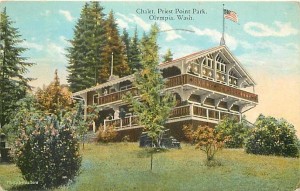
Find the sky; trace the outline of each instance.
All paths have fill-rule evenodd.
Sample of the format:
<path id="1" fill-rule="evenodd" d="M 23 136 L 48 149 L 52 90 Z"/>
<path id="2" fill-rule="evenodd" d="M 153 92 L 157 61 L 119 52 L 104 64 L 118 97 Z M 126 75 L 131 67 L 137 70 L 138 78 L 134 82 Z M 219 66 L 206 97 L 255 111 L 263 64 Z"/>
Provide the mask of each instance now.
<path id="1" fill-rule="evenodd" d="M 259 104 L 253 109 L 246 113 L 247 119 L 253 123 L 260 113 L 278 118 L 285 118 L 297 128 L 297 136 L 300 137 L 300 34 L 300 4 L 296 2 L 231 2 L 225 2 L 225 8 L 234 11 L 238 14 L 238 23 L 225 19 L 225 37 L 226 45 L 247 70 L 256 82 L 255 92 L 259 97 Z M 223 15 L 222 10 L 224 2 L 170 2 L 153 2 L 106 1 L 100 3 L 104 8 L 104 13 L 107 14 L 113 10 L 121 34 L 124 27 L 132 35 L 136 26 L 140 37 L 149 31 L 151 24 L 156 22 L 159 26 L 160 30 L 158 41 L 161 56 L 170 48 L 176 58 L 202 50 L 214 47 L 219 45 L 222 32 Z M 14 22 L 14 27 L 18 28 L 20 33 L 25 40 L 20 46 L 28 48 L 24 55 L 31 62 L 36 63 L 26 75 L 37 79 L 30 84 L 35 87 L 41 87 L 50 83 L 54 76 L 55 69 L 57 68 L 61 83 L 67 83 L 67 72 L 66 68 L 68 61 L 66 57 L 66 48 L 71 47 L 68 41 L 73 38 L 74 28 L 80 15 L 81 10 L 85 2 L 75 1 L 58 2 L 44 1 L 34 1 L 30 2 L 22 1 L 0 1 L 1 12 L 5 6 L 7 13 Z"/>

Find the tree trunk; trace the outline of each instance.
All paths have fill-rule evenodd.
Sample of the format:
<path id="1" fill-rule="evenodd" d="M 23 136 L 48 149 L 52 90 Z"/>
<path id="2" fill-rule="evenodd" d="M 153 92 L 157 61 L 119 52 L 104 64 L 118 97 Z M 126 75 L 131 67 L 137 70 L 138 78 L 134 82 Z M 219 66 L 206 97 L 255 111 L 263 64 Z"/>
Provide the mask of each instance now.
<path id="1" fill-rule="evenodd" d="M 151 152 L 151 170 L 152 172 L 153 162 L 153 152 Z"/>

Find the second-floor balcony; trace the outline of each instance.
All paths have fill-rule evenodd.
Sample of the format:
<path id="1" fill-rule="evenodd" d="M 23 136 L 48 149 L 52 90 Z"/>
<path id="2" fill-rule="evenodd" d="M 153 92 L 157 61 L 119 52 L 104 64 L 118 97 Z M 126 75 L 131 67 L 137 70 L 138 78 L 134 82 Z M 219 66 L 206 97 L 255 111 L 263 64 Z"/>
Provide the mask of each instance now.
<path id="1" fill-rule="evenodd" d="M 133 95 L 137 95 L 137 89 L 135 88 L 131 88 L 129 89 L 128 89 L 116 92 L 101 96 L 98 99 L 98 104 L 101 105 L 108 103 L 114 102 L 122 100 L 123 95 L 125 95 L 129 92 Z"/>
<path id="2" fill-rule="evenodd" d="M 167 77 L 166 88 L 169 88 L 184 85 L 191 85 L 208 90 L 218 92 L 224 94 L 233 96 L 257 103 L 258 101 L 258 97 L 256 94 L 245 91 L 232 87 L 212 81 L 205 79 L 189 74 L 184 74 L 176 76 L 168 78 Z M 131 88 L 124 90 L 115 92 L 105 95 L 103 95 L 98 98 L 98 102 L 96 101 L 99 105 L 101 105 L 118 101 L 122 100 L 123 95 L 124 95 L 128 92 L 130 92 L 134 95 L 138 95 L 138 92 L 136 88 Z"/>
<path id="3" fill-rule="evenodd" d="M 166 85 L 167 88 L 183 85 L 187 84 L 213 91 L 233 96 L 244 99 L 249 101 L 258 102 L 258 95 L 232 87 L 222 84 L 212 81 L 208 80 L 189 74 L 182 74 L 184 75 L 180 75 L 168 78 Z"/>

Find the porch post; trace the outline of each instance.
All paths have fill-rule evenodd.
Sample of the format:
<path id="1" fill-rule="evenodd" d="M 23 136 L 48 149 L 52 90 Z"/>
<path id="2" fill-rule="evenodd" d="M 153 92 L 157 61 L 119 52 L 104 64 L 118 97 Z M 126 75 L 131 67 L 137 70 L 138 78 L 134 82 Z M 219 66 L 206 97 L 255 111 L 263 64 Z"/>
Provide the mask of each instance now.
<path id="1" fill-rule="evenodd" d="M 206 109 L 206 116 L 208 120 L 209 118 L 209 109 Z"/>
<path id="2" fill-rule="evenodd" d="M 193 116 L 194 114 L 193 108 L 194 104 L 190 104 L 190 109 L 189 107 L 190 113 L 190 115 Z"/>
<path id="3" fill-rule="evenodd" d="M 108 120 L 104 119 L 104 131 L 106 131 L 106 121 Z"/>
<path id="4" fill-rule="evenodd" d="M 94 119 L 93 121 L 93 131 L 95 134 L 96 130 L 96 125 Z"/>

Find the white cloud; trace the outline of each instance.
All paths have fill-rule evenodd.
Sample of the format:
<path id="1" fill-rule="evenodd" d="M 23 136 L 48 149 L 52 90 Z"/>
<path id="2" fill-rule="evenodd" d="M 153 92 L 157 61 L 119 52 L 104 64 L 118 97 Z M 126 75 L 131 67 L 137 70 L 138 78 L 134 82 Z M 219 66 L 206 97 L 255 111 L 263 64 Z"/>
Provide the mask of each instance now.
<path id="1" fill-rule="evenodd" d="M 116 21 L 119 27 L 123 29 L 123 28 L 127 28 L 128 29 L 129 27 L 128 23 L 123 20 L 118 18 L 117 20 L 116 18 Z"/>
<path id="2" fill-rule="evenodd" d="M 71 44 L 65 36 L 60 36 L 59 39 L 63 44 L 64 45 L 67 47 L 70 47 L 71 45 Z"/>
<path id="3" fill-rule="evenodd" d="M 277 21 L 274 22 L 274 23 L 277 28 L 273 28 L 267 25 L 261 23 L 255 22 L 249 22 L 244 25 L 244 31 L 253 36 L 260 37 L 267 37 L 271 36 L 282 37 L 298 34 L 298 30 L 292 27 L 291 24 L 292 23 L 284 23 Z"/>
<path id="4" fill-rule="evenodd" d="M 73 18 L 70 12 L 71 11 L 63 10 L 59 10 L 59 13 L 65 17 L 67 21 L 73 22 L 72 21 L 74 20 L 74 16 Z"/>
<path id="5" fill-rule="evenodd" d="M 266 41 L 267 42 L 258 42 L 253 44 L 251 49 L 244 54 L 238 56 L 238 59 L 251 70 L 250 73 L 255 73 L 257 69 L 267 71 L 272 74 L 279 76 L 294 74 L 300 74 L 300 62 L 299 64 L 300 56 L 300 50 L 299 45 L 292 43 L 281 45 Z"/>
<path id="6" fill-rule="evenodd" d="M 146 31 L 149 31 L 152 25 L 146 22 L 141 18 L 134 14 L 129 15 L 131 16 L 126 16 L 122 14 L 117 12 L 116 15 L 122 18 L 117 18 L 117 22 L 121 29 L 122 28 L 129 28 L 129 23 L 133 23 L 136 24 Z M 177 31 L 173 30 L 172 26 L 165 22 L 161 21 L 159 21 L 158 23 L 161 31 L 165 30 L 169 30 L 164 32 L 167 35 L 165 40 L 168 42 L 177 39 L 183 39 L 182 36 L 175 32 Z"/>
<path id="7" fill-rule="evenodd" d="M 47 85 L 53 80 L 54 74 L 55 69 L 58 69 L 59 74 L 61 83 L 67 83 L 66 78 L 68 74 L 66 68 L 67 64 L 66 51 L 63 45 L 62 46 L 49 40 L 48 39 L 42 49 L 42 56 L 34 58 L 31 58 L 27 61 L 31 62 L 36 63 L 34 66 L 30 67 L 30 69 L 26 76 L 38 79 L 31 82 L 29 84 L 35 87 L 43 87 L 43 85 Z M 62 41 L 63 37 L 63 36 L 59 37 Z"/>
<path id="8" fill-rule="evenodd" d="M 30 49 L 35 49 L 37 51 L 41 51 L 43 48 L 43 46 L 39 44 L 32 42 L 26 41 L 24 41 L 20 44 L 21 46 L 22 47 Z"/>
<path id="9" fill-rule="evenodd" d="M 173 28 L 168 23 L 164 22 L 159 22 L 160 31 L 164 31 L 165 29 L 165 32 L 167 36 L 166 35 L 166 40 L 167 42 L 170 41 L 177 39 L 183 39 L 183 37 L 181 35 L 177 34 L 175 30 L 173 30 Z"/>
<path id="10" fill-rule="evenodd" d="M 222 34 L 222 33 L 214 29 L 204 28 L 206 29 L 200 29 L 196 27 L 192 26 L 189 26 L 194 32 L 195 30 L 195 34 L 199 36 L 208 36 L 213 43 L 219 44 Z M 231 50 L 235 50 L 236 49 L 238 45 L 238 41 L 232 36 L 231 36 L 226 33 L 225 34 L 225 38 L 226 44 Z"/>
<path id="11" fill-rule="evenodd" d="M 123 19 L 128 22 L 133 23 L 134 21 L 134 20 L 122 14 L 117 12 L 116 15 L 122 17 L 122 19 Z"/>
<path id="12" fill-rule="evenodd" d="M 49 59 L 51 60 L 55 60 L 55 62 L 65 63 L 66 62 L 66 58 L 65 56 L 66 52 L 65 48 L 56 44 L 52 42 L 51 42 L 47 44 L 46 49 L 47 54 Z"/>
<path id="13" fill-rule="evenodd" d="M 151 26 L 152 25 L 146 22 L 142 19 L 134 14 L 131 14 L 132 18 L 133 16 L 133 21 L 141 27 L 144 28 L 142 29 L 146 31 L 150 30 Z"/>
<path id="14" fill-rule="evenodd" d="M 129 27 L 128 23 L 132 23 L 136 24 L 142 28 L 142 29 L 146 31 L 150 30 L 151 26 L 152 25 L 146 22 L 141 18 L 134 14 L 129 15 L 132 17 L 126 16 L 120 13 L 117 13 L 115 14 L 123 19 L 118 18 L 117 21 L 117 22 L 121 27 L 122 28 L 129 28 Z"/>

